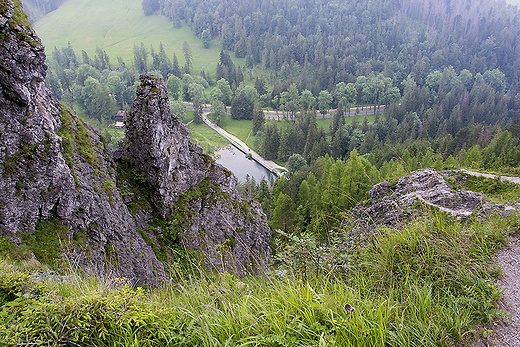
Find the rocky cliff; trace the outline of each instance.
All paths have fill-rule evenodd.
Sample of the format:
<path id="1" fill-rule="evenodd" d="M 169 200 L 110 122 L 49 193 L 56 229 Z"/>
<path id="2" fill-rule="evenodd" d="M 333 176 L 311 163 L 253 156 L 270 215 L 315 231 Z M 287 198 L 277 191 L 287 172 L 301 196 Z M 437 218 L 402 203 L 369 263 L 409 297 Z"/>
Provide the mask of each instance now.
<path id="1" fill-rule="evenodd" d="M 131 130 L 118 166 L 100 133 L 75 116 L 73 111 L 59 104 L 43 84 L 46 74 L 44 47 L 30 26 L 19 4 L 8 0 L 0 5 L 0 252 L 27 253 L 45 262 L 49 254 L 57 254 L 70 265 L 78 266 L 94 274 L 125 277 L 145 285 L 157 285 L 165 279 L 164 266 L 155 253 L 161 249 L 156 237 L 165 234 L 162 252 L 174 243 L 181 243 L 193 249 L 204 250 L 207 264 L 221 269 L 225 267 L 243 273 L 269 260 L 270 251 L 268 246 L 270 235 L 265 218 L 258 206 L 241 200 L 234 188 L 236 180 L 230 173 L 217 165 L 188 140 L 188 132 L 169 111 L 164 85 L 152 78 L 144 78 L 129 124 Z M 141 207 L 130 211 L 126 205 L 142 198 Z M 141 194 L 130 193 L 136 182 L 141 185 Z M 147 234 L 145 228 L 154 229 Z"/>
<path id="2" fill-rule="evenodd" d="M 68 264 L 79 266 L 88 272 L 103 275 L 121 276 L 146 285 L 155 285 L 164 279 L 164 269 L 149 246 L 136 231 L 135 223 L 115 186 L 116 172 L 110 152 L 99 133 L 77 118 L 73 111 L 59 104 L 43 84 L 46 74 L 44 47 L 26 20 L 19 6 L 8 0 L 0 9 L 0 89 L 0 192 L 0 232 L 13 243 L 11 251 L 28 249 L 44 262 L 46 253 L 63 255 Z M 45 229 L 45 233 L 38 233 L 28 247 L 27 234 L 34 234 L 35 230 Z M 55 235 L 59 230 L 64 231 L 59 235 Z"/>
<path id="3" fill-rule="evenodd" d="M 201 147 L 189 141 L 189 132 L 179 119 L 170 110 L 170 103 L 164 82 L 152 75 L 141 75 L 141 82 L 133 108 L 126 120 L 126 142 L 118 151 L 116 157 L 120 158 L 122 173 L 119 180 L 122 189 L 136 185 L 136 177 L 141 178 L 141 190 L 131 192 L 126 196 L 130 205 L 149 199 L 151 207 L 135 208 L 136 216 L 145 216 L 149 210 L 154 211 L 167 222 L 166 227 L 151 229 L 148 221 L 142 226 L 151 233 L 151 237 L 160 237 L 171 242 L 177 240 L 181 245 L 197 251 L 204 257 L 207 266 L 221 270 L 225 269 L 236 272 L 240 275 L 265 268 L 271 256 L 269 245 L 270 231 L 264 214 L 258 202 L 243 200 L 238 193 L 236 176 L 203 153 Z"/>

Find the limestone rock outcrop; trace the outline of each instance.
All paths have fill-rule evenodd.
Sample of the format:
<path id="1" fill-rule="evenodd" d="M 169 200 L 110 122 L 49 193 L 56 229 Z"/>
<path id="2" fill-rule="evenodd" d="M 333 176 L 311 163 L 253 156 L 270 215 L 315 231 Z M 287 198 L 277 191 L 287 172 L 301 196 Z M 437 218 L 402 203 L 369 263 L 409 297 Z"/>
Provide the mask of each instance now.
<path id="1" fill-rule="evenodd" d="M 158 286 L 167 278 L 163 261 L 174 260 L 179 253 L 171 251 L 174 247 L 184 247 L 196 251 L 210 268 L 233 271 L 239 275 L 263 271 L 270 259 L 270 230 L 259 203 L 243 200 L 236 189 L 237 181 L 233 174 L 217 164 L 189 139 L 189 131 L 171 112 L 164 82 L 152 76 L 142 76 L 137 98 L 127 121 L 127 140 L 116 153 L 107 147 L 103 136 L 76 116 L 74 111 L 59 103 L 44 85 L 46 72 L 44 49 L 22 10 L 12 0 L 0 4 L 0 245 L 5 252 L 6 241 L 10 252 L 25 249 L 30 239 L 36 247 L 50 247 L 57 251 L 68 266 L 77 266 L 89 273 L 97 275 L 127 278 L 135 284 Z M 41 254 L 51 253 L 51 249 L 39 250 Z"/>
<path id="2" fill-rule="evenodd" d="M 202 148 L 189 140 L 189 132 L 185 126 L 170 110 L 170 103 L 164 82 L 151 75 L 142 75 L 133 109 L 126 118 L 126 142 L 115 155 L 121 162 L 121 167 L 142 179 L 146 192 L 149 196 L 152 209 L 163 219 L 168 221 L 168 226 L 157 229 L 149 236 L 163 237 L 167 240 L 177 240 L 183 246 L 199 252 L 204 258 L 206 265 L 214 269 L 232 271 L 240 275 L 253 272 L 262 272 L 270 259 L 271 253 L 269 246 L 270 232 L 265 215 L 257 202 L 242 200 L 237 189 L 237 179 L 231 172 L 218 164 L 210 157 L 202 152 Z M 144 200 L 142 195 L 134 191 L 130 199 Z M 131 180 L 125 183 L 121 177 L 119 183 L 132 186 Z"/>
<path id="3" fill-rule="evenodd" d="M 354 223 L 352 223 L 353 231 L 357 232 L 370 233 L 375 227 L 380 225 L 395 226 L 421 215 L 423 207 L 432 207 L 457 217 L 465 217 L 471 215 L 474 211 L 481 212 L 485 209 L 482 201 L 483 195 L 463 189 L 455 191 L 447 184 L 443 176 L 434 169 L 422 169 L 413 172 L 406 176 L 400 178 L 392 189 L 387 181 L 375 185 L 369 192 L 369 199 L 353 208 Z"/>
<path id="4" fill-rule="evenodd" d="M 68 230 L 64 240 L 60 240 L 62 253 L 69 265 L 77 266 L 92 274 L 124 277 L 144 285 L 158 285 L 165 277 L 163 264 L 158 261 L 152 249 L 136 231 L 135 223 L 115 186 L 116 168 L 102 136 L 95 130 L 76 117 L 73 111 L 61 105 L 43 84 L 46 74 L 44 47 L 28 23 L 21 8 L 17 8 L 13 2 L 9 0 L 0 7 L 0 227 L 0 234 L 12 241 L 15 248 L 23 243 L 24 235 L 33 233 L 40 223 L 51 220 Z M 53 234 L 40 236 L 52 238 Z"/>

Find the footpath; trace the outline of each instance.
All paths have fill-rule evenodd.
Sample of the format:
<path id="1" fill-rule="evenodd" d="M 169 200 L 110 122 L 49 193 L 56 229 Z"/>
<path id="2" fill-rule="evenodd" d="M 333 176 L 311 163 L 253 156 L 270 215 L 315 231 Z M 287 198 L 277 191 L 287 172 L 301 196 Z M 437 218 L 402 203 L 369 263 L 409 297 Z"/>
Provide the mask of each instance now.
<path id="1" fill-rule="evenodd" d="M 510 237 L 509 244 L 500 251 L 497 256 L 497 261 L 503 274 L 497 284 L 499 288 L 503 291 L 502 298 L 499 304 L 499 309 L 507 313 L 507 317 L 494 322 L 493 326 L 484 328 L 493 331 L 489 336 L 480 338 L 472 347 L 520 347 L 520 239 L 518 234 Z M 467 170 L 460 170 L 468 174 L 476 176 L 482 176 L 486 178 L 495 178 L 498 176 L 491 174 L 485 174 Z M 499 176 L 501 180 L 520 184 L 520 177 Z"/>

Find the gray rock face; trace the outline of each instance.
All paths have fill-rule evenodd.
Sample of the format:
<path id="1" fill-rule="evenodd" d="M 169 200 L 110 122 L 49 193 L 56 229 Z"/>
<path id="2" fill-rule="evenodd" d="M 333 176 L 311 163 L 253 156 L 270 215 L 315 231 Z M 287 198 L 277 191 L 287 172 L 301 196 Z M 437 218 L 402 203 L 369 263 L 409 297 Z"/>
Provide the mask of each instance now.
<path id="1" fill-rule="evenodd" d="M 135 223 L 114 184 L 116 167 L 99 133 L 78 119 L 73 112 L 61 106 L 43 84 L 46 74 L 44 49 L 34 31 L 13 19 L 14 3 L 8 0 L 6 11 L 0 15 L 0 150 L 0 234 L 10 238 L 15 244 L 21 242 L 21 233 L 32 233 L 39 222 L 57 217 L 59 223 L 68 227 L 68 237 L 72 246 L 63 250 L 70 264 L 77 265 L 89 272 L 99 275 L 108 275 L 125 277 L 145 285 L 156 285 L 164 280 L 164 268 L 151 249 L 136 231 Z M 83 235 L 84 241 L 77 243 L 73 241 L 77 235 Z"/>
<path id="2" fill-rule="evenodd" d="M 441 211 L 449 213 L 455 216 L 468 216 L 474 211 L 485 211 L 482 202 L 482 194 L 469 191 L 462 189 L 455 192 L 448 186 L 443 176 L 433 169 L 423 169 L 412 172 L 410 175 L 402 177 L 397 181 L 394 191 L 392 191 L 387 181 L 375 185 L 369 192 L 369 200 L 353 208 L 353 214 L 356 219 L 353 224 L 353 231 L 360 231 L 369 232 L 376 226 L 382 225 L 393 226 L 397 225 L 421 214 L 420 206 L 437 208 Z"/>
<path id="3" fill-rule="evenodd" d="M 474 210 L 482 206 L 482 194 L 460 190 L 454 193 L 443 177 L 433 169 L 424 169 L 413 172 L 408 176 L 403 177 L 398 180 L 395 190 L 395 194 L 399 196 L 401 201 L 406 205 L 410 205 L 417 199 L 426 204 L 438 207 L 442 211 L 448 212 L 456 215 L 465 215 L 469 214 Z"/>
<path id="4" fill-rule="evenodd" d="M 107 148 L 103 136 L 75 116 L 73 111 L 59 104 L 43 84 L 46 73 L 44 49 L 34 31 L 12 18 L 16 10 L 13 1 L 9 1 L 0 8 L 0 236 L 12 240 L 14 250 L 24 242 L 24 237 L 49 220 L 67 228 L 66 247 L 55 242 L 69 263 L 96 275 L 124 277 L 144 285 L 158 286 L 166 277 L 163 263 L 158 260 L 154 248 L 163 254 L 176 243 L 199 252 L 209 267 L 222 271 L 234 271 L 239 275 L 263 271 L 271 256 L 269 227 L 259 204 L 243 200 L 238 194 L 236 177 L 202 152 L 201 148 L 189 141 L 189 131 L 171 112 L 164 82 L 152 76 L 142 76 L 137 98 L 127 121 L 127 144 L 114 153 Z M 140 182 L 141 194 L 128 193 L 128 186 Z M 133 206 L 141 206 L 130 213 L 128 206 Z"/>
<path id="5" fill-rule="evenodd" d="M 237 180 L 235 176 L 204 153 L 200 147 L 189 140 L 189 132 L 176 116 L 171 113 L 166 88 L 163 81 L 151 75 L 141 75 L 141 82 L 133 108 L 126 120 L 126 143 L 116 156 L 122 161 L 121 165 L 145 177 L 147 190 L 150 195 L 151 204 L 160 217 L 169 221 L 172 227 L 167 230 L 161 230 L 160 234 L 166 234 L 169 240 L 179 239 L 180 244 L 201 253 L 204 257 L 206 265 L 215 269 L 232 271 L 240 275 L 253 272 L 263 271 L 271 256 L 269 244 L 271 233 L 264 214 L 258 202 L 242 200 L 237 190 Z"/>

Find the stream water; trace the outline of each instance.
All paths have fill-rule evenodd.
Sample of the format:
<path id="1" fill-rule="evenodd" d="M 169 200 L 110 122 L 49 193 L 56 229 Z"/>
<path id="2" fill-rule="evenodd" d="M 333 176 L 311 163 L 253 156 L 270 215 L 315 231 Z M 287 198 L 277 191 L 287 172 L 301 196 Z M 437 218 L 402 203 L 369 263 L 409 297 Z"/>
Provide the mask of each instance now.
<path id="1" fill-rule="evenodd" d="M 240 182 L 246 182 L 246 175 L 254 177 L 257 184 L 265 177 L 268 182 L 272 173 L 254 160 L 247 159 L 244 153 L 230 145 L 215 152 L 216 162 L 233 172 Z"/>

